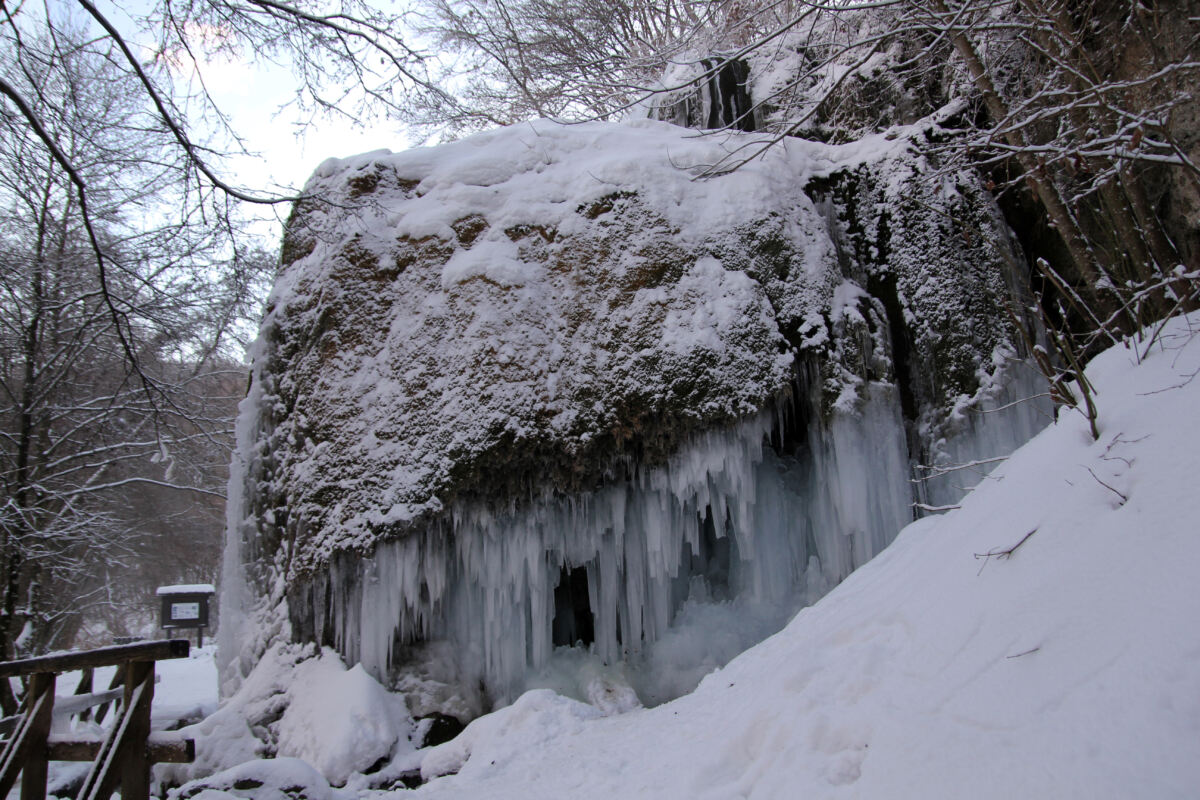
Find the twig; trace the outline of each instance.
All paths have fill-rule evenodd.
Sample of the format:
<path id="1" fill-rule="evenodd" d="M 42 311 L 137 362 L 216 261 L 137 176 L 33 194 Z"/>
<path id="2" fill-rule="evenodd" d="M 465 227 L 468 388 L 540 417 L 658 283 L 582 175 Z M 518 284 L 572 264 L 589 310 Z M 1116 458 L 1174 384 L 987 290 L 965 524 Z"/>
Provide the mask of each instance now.
<path id="1" fill-rule="evenodd" d="M 922 482 L 954 472 L 973 468 L 984 465 L 1003 462 L 1007 460 L 1007 456 L 982 459 L 951 465 L 925 465 L 921 464 L 915 465 L 915 469 L 925 471 L 930 474 L 910 480 L 914 483 Z"/>
<path id="2" fill-rule="evenodd" d="M 984 414 L 1000 412 L 1024 403 L 1030 402 L 1037 399 L 1044 398 L 1050 398 L 1053 396 L 1048 392 L 1042 392 L 1027 397 L 1023 397 L 992 409 L 978 408 L 970 409 L 971 413 Z"/>
<path id="3" fill-rule="evenodd" d="M 1094 479 L 1104 487 L 1116 494 L 1121 500 L 1122 505 L 1128 502 L 1128 497 L 1110 485 L 1101 480 L 1091 468 L 1085 465 L 1085 469 L 1091 474 Z"/>
<path id="4" fill-rule="evenodd" d="M 962 506 L 956 505 L 933 506 L 918 502 L 914 502 L 912 506 L 917 509 L 922 511 L 935 513 L 956 510 Z"/>
<path id="5" fill-rule="evenodd" d="M 1034 653 L 1038 652 L 1040 650 L 1040 646 L 1038 646 L 1026 651 L 1019 653 L 1007 656 L 1006 658 L 1011 659 L 1017 658 Z"/>
<path id="6" fill-rule="evenodd" d="M 982 558 L 984 562 L 981 566 L 978 574 L 982 573 L 983 569 L 991 558 L 1002 559 L 1008 559 L 1012 557 L 1016 550 L 1021 547 L 1039 529 L 1035 527 L 1026 534 L 1014 545 L 1006 549 L 992 549 L 985 553 L 975 553 L 974 556 L 977 560 Z"/>
<path id="7" fill-rule="evenodd" d="M 1181 383 L 1165 387 L 1161 389 L 1145 392 L 1138 393 L 1138 396 L 1148 396 L 1158 394 L 1183 388 L 1190 384 L 1200 373 L 1200 367 L 1198 369 L 1186 375 Z"/>

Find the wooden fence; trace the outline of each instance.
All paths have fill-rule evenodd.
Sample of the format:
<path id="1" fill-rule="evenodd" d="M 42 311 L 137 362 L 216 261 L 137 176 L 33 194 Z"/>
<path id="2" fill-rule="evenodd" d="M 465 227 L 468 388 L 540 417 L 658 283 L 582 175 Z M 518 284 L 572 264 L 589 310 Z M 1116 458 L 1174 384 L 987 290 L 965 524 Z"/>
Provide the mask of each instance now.
<path id="1" fill-rule="evenodd" d="M 194 744 L 191 740 L 151 734 L 150 726 L 156 661 L 188 657 L 190 644 L 186 639 L 153 641 L 0 663 L 0 680 L 15 676 L 30 676 L 21 714 L 1 722 L 12 730 L 0 756 L 0 798 L 6 797 L 21 775 L 21 800 L 45 800 L 49 760 L 93 762 L 76 800 L 107 800 L 120 785 L 122 800 L 148 800 L 151 763 L 186 763 L 194 760 Z M 121 706 L 105 738 L 86 740 L 59 739 L 50 735 L 55 699 L 55 682 L 58 673 L 117 665 L 123 680 Z M 60 712 L 77 713 L 114 700 L 115 686 L 106 692 L 92 694 L 90 679 L 81 682 L 78 690 L 87 692 L 63 700 Z"/>

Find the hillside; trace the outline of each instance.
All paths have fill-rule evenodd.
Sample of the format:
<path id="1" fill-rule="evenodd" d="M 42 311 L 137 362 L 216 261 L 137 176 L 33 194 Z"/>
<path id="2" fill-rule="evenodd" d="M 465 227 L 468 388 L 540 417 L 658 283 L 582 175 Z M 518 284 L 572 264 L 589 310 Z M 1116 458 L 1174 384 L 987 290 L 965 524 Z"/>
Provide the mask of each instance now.
<path id="1" fill-rule="evenodd" d="M 592 708 L 547 694 L 529 694 L 509 708 L 480 720 L 424 761 L 428 773 L 471 754 L 458 775 L 433 781 L 418 792 L 424 797 L 996 797 L 1193 797 L 1200 778 L 1200 684 L 1194 668 L 1200 653 L 1200 613 L 1197 475 L 1200 471 L 1199 315 L 1173 321 L 1144 362 L 1136 366 L 1134 350 L 1114 349 L 1097 358 L 1088 370 L 1100 394 L 1100 441 L 1091 443 L 1083 417 L 1069 413 L 1012 456 L 955 511 L 909 525 L 889 548 L 773 637 L 706 678 L 694 694 L 657 708 L 602 719 Z"/>
<path id="2" fill-rule="evenodd" d="M 1187 798 L 1200 782 L 1200 684 L 1194 668 L 1200 653 L 1200 608 L 1197 474 L 1200 470 L 1200 313 L 1170 321 L 1154 344 L 1106 351 L 1088 367 L 1100 400 L 1100 441 L 1092 441 L 1082 415 L 1068 411 L 993 472 L 953 511 L 909 525 L 886 550 L 768 639 L 707 676 L 693 693 L 653 709 L 602 709 L 542 689 L 528 692 L 510 706 L 475 720 L 456 740 L 417 751 L 401 739 L 391 763 L 370 775 L 351 775 L 355 753 L 342 725 L 311 726 L 299 742 L 288 742 L 274 761 L 255 761 L 185 786 L 180 797 L 253 797 L 291 785 L 311 800 L 346 800 L 419 769 L 427 781 L 415 794 L 435 798 L 707 798 L 758 797 Z M 385 714 L 360 670 L 333 669 L 330 650 L 319 661 L 326 698 L 302 681 L 290 689 L 312 712 L 363 715 L 353 728 L 363 746 L 377 746 Z M 230 743 L 220 723 L 285 692 L 287 667 L 265 664 L 223 711 L 196 729 L 202 766 Z M 350 776 L 344 788 L 333 788 L 298 756 L 321 760 L 325 775 Z M 236 789 L 248 777 L 268 788 Z"/>

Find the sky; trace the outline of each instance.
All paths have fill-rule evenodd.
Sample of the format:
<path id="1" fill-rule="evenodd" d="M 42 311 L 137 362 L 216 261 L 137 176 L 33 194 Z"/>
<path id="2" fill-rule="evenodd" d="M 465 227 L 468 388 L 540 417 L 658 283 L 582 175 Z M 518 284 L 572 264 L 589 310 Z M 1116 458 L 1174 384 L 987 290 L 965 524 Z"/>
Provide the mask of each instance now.
<path id="1" fill-rule="evenodd" d="M 308 116 L 288 104 L 294 97 L 295 80 L 286 68 L 236 62 L 222 59 L 201 64 L 201 71 L 211 96 L 254 155 L 236 155 L 228 161 L 228 176 L 239 185 L 262 192 L 288 187 L 299 189 L 321 162 L 330 157 L 346 157 L 377 149 L 402 150 L 409 146 L 409 140 L 399 122 L 383 121 L 364 127 L 339 118 L 319 117 L 308 124 Z M 247 214 L 260 216 L 266 223 L 255 228 L 257 233 L 275 240 L 282 234 L 277 215 L 286 216 L 288 207 L 246 208 Z"/>
<path id="2" fill-rule="evenodd" d="M 380 122 L 364 128 L 336 118 L 319 118 L 311 124 L 303 124 L 307 117 L 292 107 L 282 108 L 294 95 L 294 78 L 285 68 L 220 60 L 202 64 L 204 79 L 217 106 L 230 118 L 235 130 L 246 138 L 248 149 L 261 153 L 260 157 L 240 157 L 235 161 L 237 182 L 252 187 L 301 186 L 320 162 L 331 156 L 342 157 L 382 148 L 401 150 L 408 146 L 406 135 L 398 122 Z"/>
<path id="3" fill-rule="evenodd" d="M 312 119 L 288 103 L 294 99 L 297 80 L 285 66 L 219 56 L 203 60 L 195 66 L 216 106 L 225 115 L 252 155 L 232 156 L 219 173 L 233 184 L 258 193 L 298 190 L 322 161 L 329 157 L 345 157 L 377 149 L 404 150 L 411 145 L 400 122 L 392 120 L 375 121 L 365 127 L 326 114 Z M 139 21 L 154 4 L 154 0 L 134 0 L 119 7 L 108 4 L 101 11 L 124 32 L 128 40 L 140 46 L 147 59 L 152 57 L 149 37 L 139 30 Z M 246 207 L 245 212 L 264 221 L 253 230 L 274 243 L 282 235 L 280 219 L 287 216 L 288 206 Z M 181 88 L 196 77 L 192 67 L 181 64 L 174 77 Z M 191 119 L 194 135 L 198 121 Z"/>

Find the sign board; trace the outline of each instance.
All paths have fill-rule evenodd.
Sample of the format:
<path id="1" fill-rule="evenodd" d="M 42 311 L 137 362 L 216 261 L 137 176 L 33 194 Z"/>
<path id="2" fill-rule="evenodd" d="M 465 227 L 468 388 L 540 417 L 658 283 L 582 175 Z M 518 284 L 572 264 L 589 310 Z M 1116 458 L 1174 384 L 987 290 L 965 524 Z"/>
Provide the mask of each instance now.
<path id="1" fill-rule="evenodd" d="M 165 629 L 178 628 L 203 628 L 208 626 L 210 600 L 214 593 L 212 586 L 202 585 L 160 587 L 157 592 L 161 600 L 161 611 L 160 626 Z"/>
<path id="2" fill-rule="evenodd" d="M 200 617 L 200 608 L 201 604 L 197 602 L 183 603 L 174 602 L 171 606 L 171 618 L 173 621 L 198 620 Z"/>

